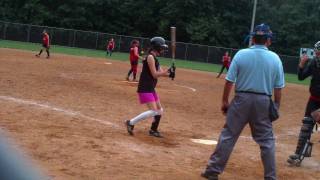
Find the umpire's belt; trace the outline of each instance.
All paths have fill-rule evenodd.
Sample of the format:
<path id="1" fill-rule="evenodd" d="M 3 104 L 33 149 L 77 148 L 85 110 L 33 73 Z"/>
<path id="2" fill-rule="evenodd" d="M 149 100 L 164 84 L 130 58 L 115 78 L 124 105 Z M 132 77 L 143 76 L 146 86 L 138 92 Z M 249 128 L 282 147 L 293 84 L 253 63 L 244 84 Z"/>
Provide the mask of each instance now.
<path id="1" fill-rule="evenodd" d="M 236 93 L 247 93 L 252 94 L 263 95 L 271 97 L 273 95 L 268 95 L 267 93 L 263 93 L 250 91 L 236 91 Z"/>

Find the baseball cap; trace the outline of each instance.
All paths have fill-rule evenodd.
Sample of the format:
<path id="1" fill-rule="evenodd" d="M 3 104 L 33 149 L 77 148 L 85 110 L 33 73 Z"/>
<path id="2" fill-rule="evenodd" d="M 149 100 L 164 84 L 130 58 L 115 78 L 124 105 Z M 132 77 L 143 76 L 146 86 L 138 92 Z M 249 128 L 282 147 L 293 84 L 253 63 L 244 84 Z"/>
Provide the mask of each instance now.
<path id="1" fill-rule="evenodd" d="M 260 24 L 256 26 L 255 27 L 252 33 L 250 34 L 253 36 L 265 36 L 269 38 L 272 38 L 272 32 L 269 25 L 268 25 L 264 23 Z"/>

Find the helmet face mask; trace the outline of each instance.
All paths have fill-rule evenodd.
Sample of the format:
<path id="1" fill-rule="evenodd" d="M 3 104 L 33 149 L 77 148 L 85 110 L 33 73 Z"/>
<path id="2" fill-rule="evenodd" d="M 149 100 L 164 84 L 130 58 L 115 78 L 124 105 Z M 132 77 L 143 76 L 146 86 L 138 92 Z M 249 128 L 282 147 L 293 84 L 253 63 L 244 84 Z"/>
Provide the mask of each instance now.
<path id="1" fill-rule="evenodd" d="M 320 41 L 319 40 L 316 44 L 315 42 L 314 49 L 316 51 L 320 51 Z"/>

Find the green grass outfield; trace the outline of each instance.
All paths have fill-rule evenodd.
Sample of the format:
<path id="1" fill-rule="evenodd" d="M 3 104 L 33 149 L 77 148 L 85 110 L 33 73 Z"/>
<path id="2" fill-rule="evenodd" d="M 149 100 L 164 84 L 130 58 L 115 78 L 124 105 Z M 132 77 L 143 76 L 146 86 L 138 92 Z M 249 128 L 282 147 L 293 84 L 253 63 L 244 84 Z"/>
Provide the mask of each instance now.
<path id="1" fill-rule="evenodd" d="M 101 50 L 94 50 L 78 48 L 53 45 L 50 50 L 51 53 L 58 53 L 71 55 L 82 56 L 93 57 L 106 58 L 106 52 Z M 203 71 L 214 72 L 219 72 L 221 65 L 205 63 L 175 59 L 175 63 L 178 68 L 183 68 Z M 6 48 L 19 49 L 33 51 L 39 51 L 41 45 L 39 44 L 22 42 L 16 41 L 0 40 L 0 48 Z M 285 74 L 286 82 L 300 84 L 308 85 L 310 80 L 310 79 L 303 81 L 298 81 L 296 74 Z M 114 52 L 112 55 L 111 59 L 123 61 L 128 61 L 128 53 L 124 53 Z M 171 63 L 171 59 L 165 58 L 161 58 L 161 64 L 169 66 Z"/>

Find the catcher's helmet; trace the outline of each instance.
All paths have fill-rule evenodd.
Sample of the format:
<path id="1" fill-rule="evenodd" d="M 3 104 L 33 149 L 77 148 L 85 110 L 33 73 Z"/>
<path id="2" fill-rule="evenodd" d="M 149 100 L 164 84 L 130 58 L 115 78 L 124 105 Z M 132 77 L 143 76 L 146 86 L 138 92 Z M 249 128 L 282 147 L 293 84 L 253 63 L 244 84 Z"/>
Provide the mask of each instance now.
<path id="1" fill-rule="evenodd" d="M 315 50 L 320 51 L 320 42 L 319 40 L 316 44 L 315 42 L 314 48 Z"/>
<path id="2" fill-rule="evenodd" d="M 263 23 L 261 24 L 260 24 L 256 26 L 251 34 L 253 36 L 264 36 L 268 38 L 272 38 L 272 32 L 269 25 Z"/>
<path id="3" fill-rule="evenodd" d="M 153 37 L 150 41 L 151 47 L 156 50 L 159 51 L 163 49 L 169 48 L 168 47 L 165 43 L 165 39 L 161 37 Z"/>

